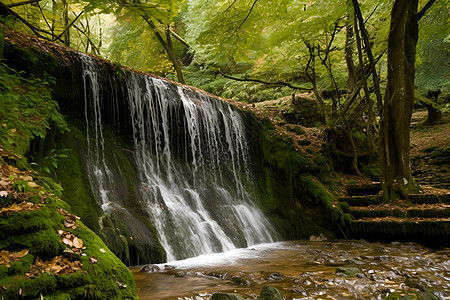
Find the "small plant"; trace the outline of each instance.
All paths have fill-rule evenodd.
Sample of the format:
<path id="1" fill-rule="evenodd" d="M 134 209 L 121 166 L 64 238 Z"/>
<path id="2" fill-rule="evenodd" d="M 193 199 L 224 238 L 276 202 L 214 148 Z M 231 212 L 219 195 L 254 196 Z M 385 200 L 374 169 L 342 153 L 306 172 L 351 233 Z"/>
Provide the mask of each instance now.
<path id="1" fill-rule="evenodd" d="M 34 162 L 30 163 L 35 169 L 38 173 L 50 175 L 52 169 L 56 169 L 58 166 L 58 160 L 62 158 L 67 158 L 67 156 L 66 152 L 70 150 L 66 149 L 58 150 L 56 149 L 52 149 L 49 154 L 50 155 L 45 156 L 39 163 Z"/>

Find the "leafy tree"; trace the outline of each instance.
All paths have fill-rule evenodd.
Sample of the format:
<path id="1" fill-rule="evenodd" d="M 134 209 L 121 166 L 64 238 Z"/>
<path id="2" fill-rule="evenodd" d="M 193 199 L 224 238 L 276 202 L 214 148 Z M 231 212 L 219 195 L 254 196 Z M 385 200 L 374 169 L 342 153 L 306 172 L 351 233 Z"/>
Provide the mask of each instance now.
<path id="1" fill-rule="evenodd" d="M 91 0 L 85 9 L 91 11 L 100 10 L 101 13 L 113 13 L 119 18 L 130 20 L 138 18 L 143 20 L 148 26 L 160 44 L 164 49 L 175 70 L 179 82 L 184 83 L 184 77 L 181 69 L 182 65 L 174 49 L 173 37 L 179 38 L 172 28 L 174 18 L 180 11 L 181 0 L 166 0 L 162 1 L 150 0 L 141 1 L 123 0 L 113 2 L 104 0 L 95 1 Z M 135 26 L 140 23 L 138 21 L 134 21 Z"/>

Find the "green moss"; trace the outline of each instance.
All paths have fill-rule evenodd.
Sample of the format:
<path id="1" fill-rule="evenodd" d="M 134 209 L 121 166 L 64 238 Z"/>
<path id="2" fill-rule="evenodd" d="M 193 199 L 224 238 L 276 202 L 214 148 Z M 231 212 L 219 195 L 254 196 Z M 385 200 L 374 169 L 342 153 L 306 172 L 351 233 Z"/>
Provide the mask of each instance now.
<path id="1" fill-rule="evenodd" d="M 80 155 L 80 149 L 84 149 L 87 147 L 85 135 L 76 127 L 70 126 L 70 131 L 58 137 L 58 145 L 59 149 L 65 149 L 66 157 L 60 159 L 56 171 L 56 178 L 64 188 L 63 197 L 72 208 L 71 210 L 75 215 L 79 216 L 88 227 L 97 232 L 100 231 L 98 220 L 102 214 L 101 208 L 95 199 L 90 186 L 90 183 L 82 166 L 83 164 Z"/>
<path id="2" fill-rule="evenodd" d="M 431 157 L 432 158 L 443 157 L 447 158 L 450 157 L 450 146 L 448 146 L 440 149 L 436 149 L 432 152 Z"/>

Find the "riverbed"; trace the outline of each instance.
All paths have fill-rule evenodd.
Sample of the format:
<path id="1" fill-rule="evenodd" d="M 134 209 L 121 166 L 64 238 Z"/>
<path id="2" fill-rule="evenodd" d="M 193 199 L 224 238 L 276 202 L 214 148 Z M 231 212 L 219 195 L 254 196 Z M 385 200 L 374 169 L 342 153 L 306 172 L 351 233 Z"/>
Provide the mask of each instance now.
<path id="1" fill-rule="evenodd" d="M 243 249 L 239 249 L 223 253 L 204 255 L 194 258 L 157 265 L 140 266 L 131 268 L 136 281 L 139 299 L 209 299 L 214 292 L 237 293 L 248 299 L 256 299 L 264 286 L 272 286 L 278 288 L 287 299 L 384 299 L 390 292 L 410 293 L 427 291 L 442 299 L 450 299 L 450 248 L 431 249 L 419 244 L 411 243 L 371 243 L 364 241 L 339 241 L 314 242 L 306 241 L 292 241 L 258 245 Z"/>

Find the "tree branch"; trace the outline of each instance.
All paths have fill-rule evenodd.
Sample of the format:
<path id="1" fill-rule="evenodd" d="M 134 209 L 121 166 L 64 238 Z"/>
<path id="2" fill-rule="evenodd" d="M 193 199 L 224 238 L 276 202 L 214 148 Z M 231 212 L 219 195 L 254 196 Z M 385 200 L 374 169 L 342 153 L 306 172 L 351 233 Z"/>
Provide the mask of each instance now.
<path id="1" fill-rule="evenodd" d="M 235 4 L 237 0 L 234 0 L 228 7 L 225 11 L 224 9 L 224 12 L 221 14 L 225 14 L 230 8 L 231 10 L 231 7 Z"/>
<path id="2" fill-rule="evenodd" d="M 273 82 L 267 81 L 255 78 L 249 78 L 246 76 L 243 78 L 235 77 L 227 74 L 220 70 L 215 71 L 220 74 L 224 77 L 230 79 L 238 81 L 252 82 L 263 83 L 261 84 L 272 85 L 277 85 L 286 86 L 293 89 L 308 91 L 312 91 L 312 89 L 310 88 L 306 88 L 294 85 L 290 83 L 278 80 L 279 81 Z"/>
<path id="3" fill-rule="evenodd" d="M 41 29 L 34 26 L 11 9 L 1 2 L 0 3 L 0 14 L 4 14 L 11 15 L 15 17 L 32 30 L 35 35 L 41 38 L 47 39 L 47 38 L 39 33 L 39 32 L 47 34 L 51 36 L 55 36 L 52 33 Z"/>
<path id="4" fill-rule="evenodd" d="M 30 1 L 26 1 L 15 3 L 5 5 L 9 8 L 25 5 L 34 3 L 42 1 L 43 0 L 28 0 Z"/>
<path id="5" fill-rule="evenodd" d="M 190 48 L 190 45 L 180 36 L 170 28 L 169 29 L 169 30 L 172 36 L 174 36 L 174 37 L 188 48 Z"/>
<path id="6" fill-rule="evenodd" d="M 259 0 L 255 0 L 252 5 L 248 13 L 244 19 L 239 26 L 235 29 L 231 35 L 232 36 L 240 29 L 247 20 L 252 12 L 255 6 L 258 1 Z"/>
<path id="7" fill-rule="evenodd" d="M 55 41 L 61 38 L 72 26 L 84 12 L 85 11 L 81 11 L 76 17 L 59 36 L 55 37 L 56 38 L 52 41 Z"/>
<path id="8" fill-rule="evenodd" d="M 415 19 L 417 23 L 425 14 L 435 2 L 437 0 L 431 0 L 426 3 L 426 4 L 416 15 Z"/>
<path id="9" fill-rule="evenodd" d="M 79 31 L 82 34 L 86 37 L 87 41 L 87 47 L 90 44 L 92 48 L 97 55 L 100 55 L 100 52 L 98 48 L 92 41 L 88 35 L 81 29 L 75 25 L 72 26 Z M 81 40 L 82 42 L 82 39 Z"/>

